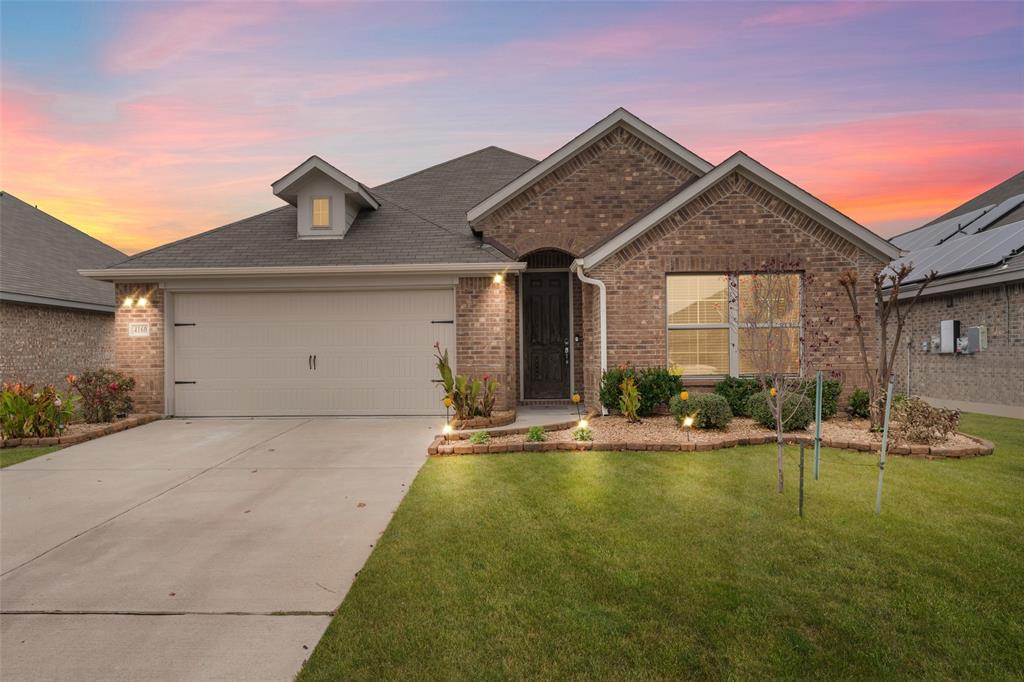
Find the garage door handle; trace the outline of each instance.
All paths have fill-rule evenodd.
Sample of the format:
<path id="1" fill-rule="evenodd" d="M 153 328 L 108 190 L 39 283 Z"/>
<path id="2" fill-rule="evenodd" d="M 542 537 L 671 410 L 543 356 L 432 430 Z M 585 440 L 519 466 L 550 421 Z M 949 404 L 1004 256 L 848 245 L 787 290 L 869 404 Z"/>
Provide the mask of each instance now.
<path id="1" fill-rule="evenodd" d="M 312 365 L 312 357 L 314 357 L 310 354 L 308 357 L 308 369 L 311 370 L 312 370 L 313 366 Z"/>
<path id="2" fill-rule="evenodd" d="M 317 356 L 315 353 L 312 357 L 313 365 L 313 369 L 315 372 L 316 368 Z"/>

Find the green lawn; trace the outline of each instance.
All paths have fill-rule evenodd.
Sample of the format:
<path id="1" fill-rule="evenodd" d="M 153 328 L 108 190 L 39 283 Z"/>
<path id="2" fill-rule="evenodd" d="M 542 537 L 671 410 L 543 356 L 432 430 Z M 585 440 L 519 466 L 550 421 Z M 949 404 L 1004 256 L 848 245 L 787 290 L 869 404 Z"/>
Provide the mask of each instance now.
<path id="1" fill-rule="evenodd" d="M 2 468 L 16 464 L 41 456 L 48 454 L 60 449 L 63 446 L 47 446 L 45 447 L 22 447 L 6 448 L 0 449 L 0 468 Z"/>
<path id="2" fill-rule="evenodd" d="M 996 441 L 995 455 L 963 461 L 889 460 L 881 518 L 873 515 L 877 469 L 870 455 L 825 449 L 821 481 L 807 481 L 807 517 L 797 517 L 797 450 L 789 452 L 786 494 L 775 494 L 773 449 L 764 445 L 706 453 L 530 453 L 429 459 L 298 680 L 562 678 L 589 679 L 797 678 L 808 679 L 1020 679 L 1024 674 L 1024 422 L 966 414 L 961 428 Z"/>

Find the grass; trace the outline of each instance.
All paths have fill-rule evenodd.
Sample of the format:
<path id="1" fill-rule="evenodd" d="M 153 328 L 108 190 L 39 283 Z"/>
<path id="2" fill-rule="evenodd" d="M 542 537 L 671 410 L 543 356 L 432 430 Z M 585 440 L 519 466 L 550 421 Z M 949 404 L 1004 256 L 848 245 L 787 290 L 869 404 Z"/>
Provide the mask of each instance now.
<path id="1" fill-rule="evenodd" d="M 1024 421 L 966 414 L 961 427 L 997 443 L 994 456 L 958 461 L 927 461 L 893 457 L 887 467 L 882 516 L 875 517 L 876 456 L 824 449 L 821 480 L 806 482 L 806 518 L 797 516 L 797 450 L 788 451 L 786 493 L 774 493 L 774 451 L 765 445 L 704 453 L 531 453 L 430 459 L 423 469 L 298 679 L 302 682 L 343 679 L 486 679 L 511 678 L 636 679 L 780 678 L 819 679 L 1021 679 L 1024 670 Z"/>
<path id="2" fill-rule="evenodd" d="M 63 446 L 56 446 L 32 447 L 22 447 L 6 448 L 0 449 L 0 468 L 3 468 L 54 452 Z"/>

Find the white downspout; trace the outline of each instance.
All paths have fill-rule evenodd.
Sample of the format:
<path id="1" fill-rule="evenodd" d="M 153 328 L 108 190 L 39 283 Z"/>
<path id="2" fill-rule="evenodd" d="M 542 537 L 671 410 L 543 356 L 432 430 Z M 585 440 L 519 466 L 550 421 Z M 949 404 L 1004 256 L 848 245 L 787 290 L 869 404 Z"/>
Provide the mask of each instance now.
<path id="1" fill-rule="evenodd" d="M 607 370 L 607 325 L 606 302 L 606 288 L 604 283 L 600 280 L 585 275 L 583 271 L 583 263 L 582 259 L 578 259 L 573 262 L 572 267 L 575 271 L 580 281 L 586 284 L 597 286 L 599 291 L 599 317 L 600 339 L 600 354 L 601 372 L 602 376 Z M 602 405 L 602 414 L 607 415 L 607 409 Z"/>

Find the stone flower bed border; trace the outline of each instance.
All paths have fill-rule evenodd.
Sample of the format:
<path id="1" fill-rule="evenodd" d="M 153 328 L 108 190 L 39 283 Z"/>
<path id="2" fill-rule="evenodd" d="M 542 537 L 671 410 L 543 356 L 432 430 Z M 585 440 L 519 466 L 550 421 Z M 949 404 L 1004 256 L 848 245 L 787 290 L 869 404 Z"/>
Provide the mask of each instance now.
<path id="1" fill-rule="evenodd" d="M 130 416 L 120 420 L 107 424 L 86 425 L 86 430 L 65 436 L 53 437 L 10 439 L 0 440 L 0 448 L 5 448 L 21 446 L 38 446 L 71 445 L 94 439 L 162 419 L 162 415 L 156 414 L 141 414 Z M 90 429 L 89 425 L 95 427 Z"/>
<path id="2" fill-rule="evenodd" d="M 746 445 L 770 444 L 775 442 L 775 435 L 767 434 L 762 436 L 736 437 L 722 434 L 720 438 L 699 443 L 689 442 L 677 442 L 659 443 L 603 441 L 535 442 L 488 444 L 474 444 L 467 442 L 468 434 L 454 433 L 446 440 L 444 436 L 437 436 L 428 448 L 428 456 L 519 452 L 560 451 L 707 451 Z M 960 433 L 973 442 L 972 446 L 890 445 L 889 454 L 928 459 L 955 459 L 991 455 L 995 446 L 990 442 L 975 436 Z M 880 452 L 880 444 L 857 443 L 822 437 L 822 447 L 867 452 Z M 814 436 L 806 434 L 784 434 L 784 442 L 788 444 L 803 444 L 813 446 Z M 577 421 L 569 421 L 544 426 L 545 431 L 556 431 L 574 427 Z M 491 432 L 491 436 L 522 434 L 527 433 L 528 427 Z"/>
<path id="3" fill-rule="evenodd" d="M 451 421 L 452 428 L 456 430 L 476 430 L 486 428 L 492 428 L 506 426 L 514 423 L 517 417 L 516 410 L 500 411 L 495 410 L 490 417 L 476 417 L 466 420 L 458 420 L 453 418 Z"/>

